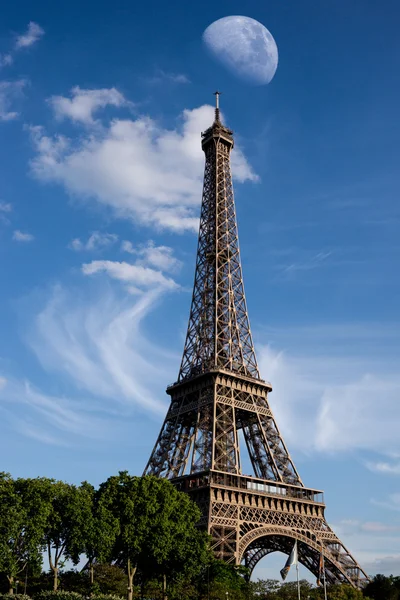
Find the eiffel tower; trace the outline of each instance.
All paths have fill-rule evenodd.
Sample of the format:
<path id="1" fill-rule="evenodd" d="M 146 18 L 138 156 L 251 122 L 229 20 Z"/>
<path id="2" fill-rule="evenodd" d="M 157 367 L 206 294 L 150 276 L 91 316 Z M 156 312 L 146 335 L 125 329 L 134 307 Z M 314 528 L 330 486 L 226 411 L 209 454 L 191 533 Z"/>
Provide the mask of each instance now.
<path id="1" fill-rule="evenodd" d="M 233 132 L 220 123 L 219 92 L 216 92 L 215 122 L 202 135 L 202 148 L 205 154 L 205 171 L 194 286 L 187 334 L 178 380 L 167 388 L 171 401 L 164 423 L 144 473 L 170 479 L 179 489 L 188 493 L 201 509 L 201 525 L 211 534 L 214 556 L 229 563 L 246 565 L 251 572 L 260 559 L 276 550 L 288 554 L 297 539 L 299 561 L 318 578 L 321 553 L 324 557 L 326 583 L 347 583 L 360 588 L 368 581 L 367 576 L 328 524 L 324 516 L 325 506 L 322 491 L 305 487 L 287 449 L 268 402 L 268 395 L 272 390 L 271 384 L 260 378 L 249 322 L 242 275 L 230 162 L 230 154 L 234 145 Z M 247 450 L 255 476 L 242 475 L 239 436 Z"/>

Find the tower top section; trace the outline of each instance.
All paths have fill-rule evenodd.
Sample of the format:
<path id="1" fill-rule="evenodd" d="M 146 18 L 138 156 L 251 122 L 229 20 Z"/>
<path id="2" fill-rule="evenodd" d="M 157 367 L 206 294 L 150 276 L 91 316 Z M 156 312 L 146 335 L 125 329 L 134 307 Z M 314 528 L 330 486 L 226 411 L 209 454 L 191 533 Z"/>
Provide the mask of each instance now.
<path id="1" fill-rule="evenodd" d="M 221 122 L 220 116 L 219 99 L 221 92 L 217 91 L 214 94 L 216 99 L 215 102 L 215 116 L 214 123 L 206 131 L 202 132 L 202 147 L 204 151 L 205 151 L 210 142 L 220 140 L 226 144 L 232 149 L 234 145 L 233 135 L 233 131 L 225 127 Z"/>

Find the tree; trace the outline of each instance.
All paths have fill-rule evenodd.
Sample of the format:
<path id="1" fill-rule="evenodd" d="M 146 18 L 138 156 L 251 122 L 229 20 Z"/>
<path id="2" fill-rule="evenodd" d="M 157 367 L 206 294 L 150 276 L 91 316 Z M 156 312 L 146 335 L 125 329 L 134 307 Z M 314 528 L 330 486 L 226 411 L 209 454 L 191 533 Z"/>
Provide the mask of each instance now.
<path id="1" fill-rule="evenodd" d="M 116 565 L 96 563 L 93 567 L 94 575 L 94 587 L 97 592 L 104 594 L 112 594 L 118 596 L 122 596 L 126 595 L 127 585 L 127 577 L 123 570 Z"/>
<path id="2" fill-rule="evenodd" d="M 87 556 L 87 562 L 86 566 L 89 571 L 89 578 L 91 587 L 93 587 L 94 581 L 94 569 L 95 561 L 102 562 L 106 562 L 111 556 L 112 550 L 116 535 L 118 522 L 113 513 L 107 512 L 103 506 L 100 515 L 99 506 L 99 494 L 92 485 L 85 481 L 76 490 L 77 498 L 80 508 L 80 515 L 76 514 L 78 526 L 68 541 L 67 546 L 68 555 L 72 558 L 75 564 L 79 561 L 79 557 L 82 552 Z"/>
<path id="3" fill-rule="evenodd" d="M 7 473 L 0 473 L 0 571 L 6 574 L 9 585 L 9 593 L 12 594 L 16 577 L 30 566 L 31 571 L 39 568 L 42 563 L 41 551 L 43 543 L 43 536 L 50 508 L 42 489 L 47 484 L 45 479 L 21 479 L 14 480 Z"/>
<path id="4" fill-rule="evenodd" d="M 274 594 L 280 590 L 280 584 L 278 580 L 271 579 L 263 580 L 259 579 L 255 582 L 252 582 L 252 594 L 257 597 L 263 598 L 274 598 Z"/>
<path id="5" fill-rule="evenodd" d="M 336 584 L 334 585 L 329 585 L 327 589 L 327 593 L 329 600 L 370 600 L 369 598 L 365 598 L 362 590 L 355 588 L 348 584 Z M 310 594 L 310 600 L 323 600 L 324 596 L 323 588 L 315 588 Z"/>
<path id="6" fill-rule="evenodd" d="M 195 528 L 200 516 L 200 511 L 191 501 L 187 495 L 178 491 L 169 481 L 151 476 L 139 477 L 132 477 L 126 471 L 112 477 L 100 486 L 99 499 L 99 514 L 113 515 L 117 522 L 115 541 L 113 547 L 113 560 L 125 567 L 128 577 L 128 600 L 132 600 L 134 577 L 138 568 L 145 574 L 150 572 L 163 574 L 164 580 L 168 569 L 170 573 L 187 570 L 192 573 L 201 568 L 201 562 L 208 559 L 207 538 Z"/>
<path id="7" fill-rule="evenodd" d="M 373 600 L 398 600 L 400 597 L 400 577 L 393 577 L 393 575 L 387 577 L 381 574 L 377 574 L 367 585 L 365 588 L 364 593 Z"/>
<path id="8" fill-rule="evenodd" d="M 48 480 L 47 492 L 51 507 L 47 523 L 44 538 L 50 567 L 53 574 L 53 588 L 56 592 L 58 585 L 58 576 L 59 570 L 67 559 L 71 559 L 73 564 L 77 564 L 85 548 L 85 538 L 86 524 L 91 518 L 91 509 L 90 494 L 85 490 L 80 490 L 76 486 L 59 481 Z"/>
<path id="9" fill-rule="evenodd" d="M 297 600 L 298 596 L 298 589 L 297 582 L 289 582 L 281 584 L 279 591 L 275 594 L 277 599 L 288 600 Z M 300 592 L 302 598 L 307 598 L 313 586 L 306 580 L 302 579 L 300 582 Z"/>
<path id="10" fill-rule="evenodd" d="M 253 584 L 247 581 L 249 573 L 248 569 L 240 565 L 236 566 L 214 558 L 202 571 L 197 580 L 197 587 L 200 593 L 200 598 L 214 600 L 221 600 L 226 598 L 226 593 L 228 592 L 229 600 L 247 600 L 251 597 L 254 590 Z M 254 594 L 254 598 L 258 597 Z"/>

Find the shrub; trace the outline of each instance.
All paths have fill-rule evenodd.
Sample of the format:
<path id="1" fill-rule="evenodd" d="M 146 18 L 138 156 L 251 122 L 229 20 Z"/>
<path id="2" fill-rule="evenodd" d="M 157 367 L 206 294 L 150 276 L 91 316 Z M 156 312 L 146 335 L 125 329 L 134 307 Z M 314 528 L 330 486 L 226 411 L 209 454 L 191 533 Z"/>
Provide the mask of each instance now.
<path id="1" fill-rule="evenodd" d="M 95 596 L 106 596 L 122 598 L 126 597 L 128 582 L 127 576 L 121 568 L 115 565 L 105 564 L 98 563 L 94 565 L 94 582 L 93 591 Z"/>
<path id="2" fill-rule="evenodd" d="M 83 595 L 76 592 L 57 590 L 59 591 L 42 591 L 34 594 L 34 600 L 83 600 Z"/>
<path id="3" fill-rule="evenodd" d="M 9 599 L 16 600 L 31 600 L 30 596 L 23 594 L 12 594 L 14 595 L 6 594 L 0 594 L 0 600 L 11 600 Z"/>
<path id="4" fill-rule="evenodd" d="M 12 599 L 13 600 L 31 600 L 31 597 L 26 594 L 11 594 L 13 595 L 7 594 L 0 594 L 0 600 L 10 600 L 11 597 Z"/>
<path id="5" fill-rule="evenodd" d="M 124 598 L 120 598 L 122 597 L 117 595 L 111 594 L 103 594 L 99 593 L 101 594 L 95 594 L 94 597 L 95 600 L 124 600 Z"/>

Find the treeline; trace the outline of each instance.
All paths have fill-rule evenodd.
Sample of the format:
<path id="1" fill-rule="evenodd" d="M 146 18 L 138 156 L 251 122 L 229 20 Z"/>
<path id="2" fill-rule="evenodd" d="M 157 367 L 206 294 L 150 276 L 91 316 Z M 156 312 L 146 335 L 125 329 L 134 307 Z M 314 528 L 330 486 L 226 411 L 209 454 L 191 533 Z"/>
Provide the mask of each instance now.
<path id="1" fill-rule="evenodd" d="M 375 575 L 362 591 L 356 589 L 346 584 L 328 586 L 327 591 L 327 596 L 328 600 L 400 600 L 400 577 Z M 257 598 L 267 600 L 298 600 L 297 583 L 293 582 L 282 584 L 276 580 L 259 580 L 258 582 L 250 583 L 251 589 L 250 597 L 254 600 Z M 324 600 L 324 589 L 312 586 L 309 581 L 303 580 L 300 584 L 302 600 Z"/>
<path id="2" fill-rule="evenodd" d="M 274 580 L 248 582 L 246 568 L 228 565 L 213 558 L 208 535 L 199 529 L 200 511 L 187 495 L 178 491 L 169 481 L 149 476 L 135 477 L 121 471 L 117 476 L 112 476 L 97 489 L 85 481 L 78 486 L 46 478 L 16 479 L 5 473 L 0 473 L 0 593 L 15 594 L 24 592 L 35 600 L 80 600 L 95 595 L 98 600 L 106 600 L 105 596 L 151 599 L 189 600 L 298 600 L 296 583 L 281 583 Z M 400 600 L 400 578 L 377 576 L 362 592 L 346 585 L 330 586 L 328 593 L 329 600 Z M 303 580 L 301 584 L 301 597 L 310 600 L 323 599 L 323 590 Z M 50 568 L 43 573 L 43 556 Z"/>
<path id="3" fill-rule="evenodd" d="M 75 565 L 83 561 L 89 576 L 89 582 L 94 585 L 94 564 L 99 563 L 113 564 L 122 568 L 127 576 L 128 600 L 132 600 L 135 575 L 140 572 L 141 580 L 160 579 L 165 583 L 167 579 L 190 580 L 200 573 L 202 567 L 211 561 L 208 536 L 197 528 L 201 512 L 187 495 L 179 492 L 169 481 L 149 476 L 135 477 L 121 471 L 118 476 L 112 476 L 97 489 L 85 481 L 79 486 L 46 478 L 16 479 L 5 473 L 0 473 L 0 572 L 8 582 L 9 593 L 13 593 L 16 581 L 40 573 L 45 552 L 51 570 L 53 591 L 58 590 L 60 570 L 67 561 Z"/>

